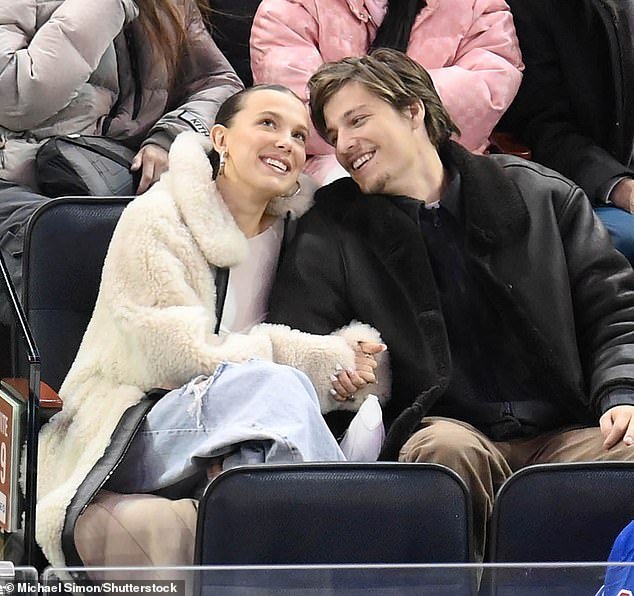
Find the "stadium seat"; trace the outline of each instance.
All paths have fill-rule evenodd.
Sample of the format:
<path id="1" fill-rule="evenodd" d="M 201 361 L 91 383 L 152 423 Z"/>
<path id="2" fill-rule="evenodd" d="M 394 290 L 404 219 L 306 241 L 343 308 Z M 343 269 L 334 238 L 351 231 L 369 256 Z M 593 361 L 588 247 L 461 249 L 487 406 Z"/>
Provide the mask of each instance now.
<path id="1" fill-rule="evenodd" d="M 41 378 L 57 392 L 74 359 L 96 301 L 104 258 L 115 226 L 125 206 L 132 198 L 109 198 L 67 197 L 48 201 L 33 214 L 27 230 L 23 263 L 24 283 L 23 306 L 41 356 Z"/>
<path id="2" fill-rule="evenodd" d="M 247 88 L 253 84 L 253 80 L 250 63 L 250 52 L 249 45 L 251 26 L 256 12 L 261 0 L 209 0 L 209 5 L 212 10 L 210 17 L 210 30 L 216 43 Z"/>
<path id="3" fill-rule="evenodd" d="M 634 518 L 634 464 L 625 462 L 590 462 L 584 463 L 542 464 L 527 467 L 512 475 L 500 489 L 497 495 L 490 526 L 489 559 L 493 562 L 606 562 L 613 542 L 621 530 Z M 566 585 L 563 593 L 595 593 L 600 585 L 600 575 L 604 572 L 599 569 L 583 574 L 581 570 L 574 575 L 577 586 Z M 495 594 L 517 594 L 517 586 L 505 590 L 499 574 Z M 543 589 L 550 594 L 555 593 L 551 578 L 546 586 L 535 585 L 536 590 Z"/>
<path id="4" fill-rule="evenodd" d="M 470 499 L 464 482 L 450 469 L 434 464 L 381 463 L 365 464 L 352 463 L 238 467 L 222 474 L 211 483 L 199 505 L 199 527 L 196 551 L 197 562 L 203 564 L 275 564 L 398 563 L 432 563 L 469 562 L 472 556 Z M 212 531 L 200 531 L 204 526 Z"/>

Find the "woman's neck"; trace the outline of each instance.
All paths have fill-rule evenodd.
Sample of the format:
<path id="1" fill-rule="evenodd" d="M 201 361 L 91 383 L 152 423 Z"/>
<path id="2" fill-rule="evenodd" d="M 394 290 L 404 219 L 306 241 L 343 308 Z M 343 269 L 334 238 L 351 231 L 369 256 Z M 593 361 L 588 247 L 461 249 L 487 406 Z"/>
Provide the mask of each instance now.
<path id="1" fill-rule="evenodd" d="M 264 213 L 271 199 L 263 197 L 252 189 L 242 188 L 234 184 L 224 176 L 218 176 L 216 180 L 216 186 L 238 227 L 248 239 L 256 236 L 268 228 L 276 218 Z"/>

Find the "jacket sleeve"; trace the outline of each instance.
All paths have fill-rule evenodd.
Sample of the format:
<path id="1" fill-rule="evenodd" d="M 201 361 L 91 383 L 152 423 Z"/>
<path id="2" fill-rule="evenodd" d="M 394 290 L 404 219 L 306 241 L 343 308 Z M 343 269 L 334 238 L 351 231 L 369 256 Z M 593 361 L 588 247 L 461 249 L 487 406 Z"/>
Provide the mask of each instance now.
<path id="1" fill-rule="evenodd" d="M 384 352 L 376 357 L 379 366 L 376 371 L 379 383 L 355 394 L 358 398 L 353 402 L 338 402 L 323 393 L 323 378 L 331 375 L 336 364 L 347 367 L 354 363 L 352 349 L 357 341 L 382 341 L 378 332 L 371 327 L 355 321 L 346 299 L 346 276 L 337 236 L 332 227 L 314 208 L 300 219 L 295 237 L 285 253 L 273 286 L 269 306 L 269 321 L 306 332 L 297 336 L 297 346 L 311 337 L 332 335 L 339 341 L 343 339 L 348 346 L 348 354 L 341 353 L 339 361 L 330 359 L 322 361 L 323 369 L 317 371 L 319 377 L 311 378 L 322 400 L 326 396 L 327 402 L 322 402 L 322 412 L 329 403 L 328 409 L 357 409 L 369 393 L 374 393 L 384 402 L 388 399 L 391 388 L 391 377 L 388 353 Z M 277 341 L 273 339 L 274 349 L 282 359 L 297 358 L 297 348 L 291 342 Z M 310 349 L 301 356 L 309 360 L 313 359 Z M 301 364 L 296 367 L 309 371 L 313 366 L 309 361 L 305 369 Z"/>
<path id="2" fill-rule="evenodd" d="M 319 23 L 315 14 L 310 12 L 306 7 L 290 0 L 263 0 L 257 11 L 252 25 L 250 42 L 251 62 L 254 84 L 269 83 L 283 84 L 291 89 L 300 97 L 308 100 L 307 84 L 310 77 L 324 61 L 319 49 Z M 334 154 L 334 149 L 320 137 L 311 125 L 311 131 L 306 147 L 307 155 L 321 155 Z"/>
<path id="3" fill-rule="evenodd" d="M 518 93 L 501 124 L 501 128 L 512 132 L 532 149 L 534 160 L 561 173 L 579 185 L 594 203 L 603 203 L 606 197 L 600 195 L 601 190 L 609 180 L 619 176 L 632 176 L 634 171 L 625 167 L 616 159 L 581 131 L 575 123 L 575 111 L 571 101 L 568 83 L 569 76 L 564 70 L 556 37 L 570 27 L 570 23 L 561 23 L 561 6 L 556 2 L 527 2 L 523 0 L 509 0 L 520 40 L 525 67 L 523 80 Z M 592 41 L 575 38 L 571 43 L 596 43 Z"/>
<path id="4" fill-rule="evenodd" d="M 370 394 L 375 394 L 383 404 L 389 398 L 390 380 L 387 363 L 387 353 L 378 354 L 376 358 L 380 368 L 377 373 L 379 383 L 367 386 L 356 392 L 354 401 L 349 400 L 344 402 L 335 400 L 329 392 L 332 387 L 330 377 L 335 373 L 337 365 L 343 368 L 354 368 L 354 347 L 358 341 L 381 342 L 380 334 L 370 326 L 355 322 L 328 335 L 321 335 L 306 333 L 284 325 L 262 324 L 252 329 L 251 334 L 264 334 L 270 338 L 273 348 L 273 360 L 278 363 L 289 365 L 302 371 L 309 377 L 317 393 L 323 414 L 335 410 L 357 410 Z"/>
<path id="5" fill-rule="evenodd" d="M 97 67 L 102 57 L 127 20 L 136 17 L 134 4 L 128 0 L 71 0 L 64 0 L 47 21 L 38 27 L 37 20 L 37 2 L 7 1 L 0 4 L 0 34 L 2 41 L 0 53 L 0 125 L 14 131 L 28 131 L 56 114 L 71 102 L 77 89 L 88 80 Z"/>
<path id="6" fill-rule="evenodd" d="M 270 339 L 264 336 L 235 334 L 220 337 L 214 334 L 215 318 L 212 305 L 204 303 L 200 291 L 195 284 L 194 257 L 183 257 L 192 241 L 184 236 L 183 229 L 171 224 L 174 217 L 164 213 L 150 219 L 145 216 L 155 200 L 158 208 L 161 197 L 156 196 L 157 189 L 151 189 L 146 195 L 134 201 L 124 212 L 117 226 L 105 261 L 98 303 L 99 309 L 106 314 L 128 346 L 126 358 L 138 359 L 135 367 L 125 366 L 126 375 L 130 368 L 144 372 L 141 379 L 122 379 L 123 382 L 144 387 L 153 386 L 177 387 L 198 374 L 211 374 L 221 360 L 239 362 L 255 357 L 272 361 L 272 348 Z M 208 290 L 213 296 L 213 287 Z"/>
<path id="7" fill-rule="evenodd" d="M 605 229 L 593 212 L 591 205 L 584 193 L 577 187 L 573 187 L 559 214 L 559 222 L 568 267 L 580 356 L 588 385 L 592 407 L 600 416 L 608 404 L 608 391 L 612 388 L 634 388 L 634 272 L 624 256 L 613 247 Z M 634 402 L 634 391 L 631 395 Z"/>
<path id="8" fill-rule="evenodd" d="M 173 86 L 171 104 L 173 108 L 156 122 L 142 145 L 156 144 L 168 150 L 175 137 L 180 133 L 187 130 L 193 130 L 204 133 L 211 128 L 220 105 L 229 97 L 242 89 L 243 85 L 233 69 L 216 45 L 210 34 L 205 27 L 201 14 L 193 1 L 187 0 L 185 4 L 187 29 L 187 50 L 181 66 L 181 75 Z"/>
<path id="9" fill-rule="evenodd" d="M 494 127 L 510 104 L 516 94 L 521 82 L 523 65 L 512 16 L 504 0 L 476 0 L 474 4 L 474 15 L 473 22 L 458 46 L 454 62 L 442 68 L 429 69 L 429 73 L 445 107 L 462 133 L 459 140 L 462 145 L 471 150 L 484 149 L 488 144 L 488 139 Z"/>

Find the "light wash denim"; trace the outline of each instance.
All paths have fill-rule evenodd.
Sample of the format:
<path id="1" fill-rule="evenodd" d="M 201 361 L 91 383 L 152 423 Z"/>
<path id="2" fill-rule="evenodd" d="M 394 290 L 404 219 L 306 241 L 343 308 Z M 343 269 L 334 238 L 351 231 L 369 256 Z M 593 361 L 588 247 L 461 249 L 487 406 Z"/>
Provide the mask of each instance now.
<path id="1" fill-rule="evenodd" d="M 126 493 L 155 492 L 174 498 L 189 496 L 206 481 L 206 470 L 211 458 L 224 456 L 223 469 L 254 463 L 287 463 L 309 461 L 344 461 L 345 457 L 322 417 L 314 388 L 306 375 L 294 368 L 259 360 L 251 360 L 242 364 L 221 363 L 211 377 L 199 376 L 186 385 L 167 394 L 153 407 L 133 441 L 125 457 L 116 469 L 107 486 L 109 490 Z"/>

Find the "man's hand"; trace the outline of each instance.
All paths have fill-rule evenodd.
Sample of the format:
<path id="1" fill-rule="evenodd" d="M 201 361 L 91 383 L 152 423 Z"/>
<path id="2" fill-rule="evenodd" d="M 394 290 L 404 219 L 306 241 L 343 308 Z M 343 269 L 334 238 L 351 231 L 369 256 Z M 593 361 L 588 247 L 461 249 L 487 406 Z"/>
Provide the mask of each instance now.
<path id="1" fill-rule="evenodd" d="M 605 439 L 603 444 L 606 449 L 609 449 L 615 445 L 621 440 L 627 445 L 634 445 L 634 405 L 619 405 L 611 408 L 602 415 L 599 422 L 601 431 Z"/>
<path id="2" fill-rule="evenodd" d="M 168 152 L 158 145 L 153 144 L 149 144 L 142 147 L 140 151 L 135 155 L 130 168 L 131 171 L 141 170 L 142 175 L 137 190 L 137 194 L 142 194 L 155 182 L 159 179 L 160 175 L 168 169 Z"/>
<path id="3" fill-rule="evenodd" d="M 387 350 L 384 344 L 373 342 L 359 342 L 355 348 L 355 369 L 343 369 L 337 370 L 331 378 L 332 385 L 331 394 L 335 400 L 340 401 L 353 400 L 356 391 L 369 384 L 377 383 L 377 379 L 374 371 L 377 365 L 374 355 Z"/>
<path id="4" fill-rule="evenodd" d="M 609 200 L 616 206 L 630 213 L 634 213 L 634 179 L 626 178 L 617 183 L 610 193 Z"/>

